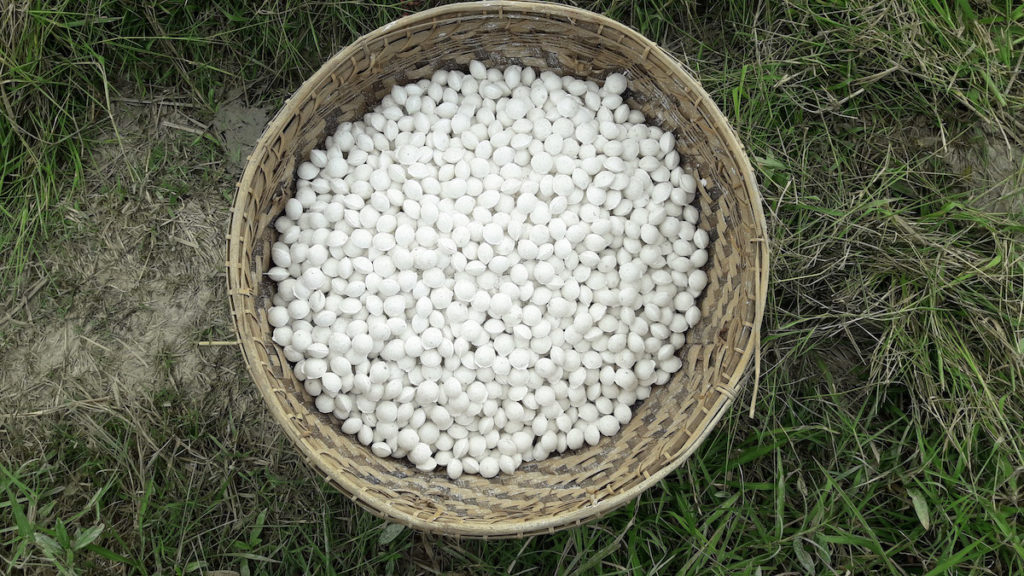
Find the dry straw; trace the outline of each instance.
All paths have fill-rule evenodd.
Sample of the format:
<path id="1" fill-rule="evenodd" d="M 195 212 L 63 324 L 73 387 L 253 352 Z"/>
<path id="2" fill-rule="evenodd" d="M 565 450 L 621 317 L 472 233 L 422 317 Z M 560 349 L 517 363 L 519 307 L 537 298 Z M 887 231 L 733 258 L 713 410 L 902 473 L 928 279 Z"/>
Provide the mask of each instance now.
<path id="1" fill-rule="evenodd" d="M 747 369 L 757 352 L 767 285 L 766 225 L 750 163 L 724 117 L 703 89 L 670 55 L 636 32 L 612 20 L 584 10 L 544 3 L 503 1 L 448 5 L 406 17 L 364 36 L 333 57 L 302 86 L 273 119 L 255 147 L 238 187 L 228 241 L 228 287 L 232 312 L 247 366 L 271 413 L 311 465 L 362 506 L 381 516 L 430 532 L 477 537 L 505 537 L 552 531 L 592 520 L 629 501 L 682 464 L 709 433 L 749 377 Z M 488 480 L 472 474 L 451 482 L 443 472 L 422 473 L 403 460 L 377 458 L 351 437 L 341 433 L 335 419 L 319 414 L 270 336 L 267 313 L 274 285 L 262 275 L 270 267 L 270 248 L 276 234 L 271 224 L 293 192 L 296 166 L 341 122 L 358 119 L 394 85 L 428 77 L 438 68 L 466 70 L 472 58 L 494 67 L 517 64 L 601 81 L 610 72 L 625 71 L 630 80 L 629 105 L 643 111 L 650 122 L 675 131 L 683 162 L 707 182 L 697 193 L 702 227 L 710 231 L 709 283 L 700 305 L 704 318 L 688 335 L 682 371 L 635 408 L 635 418 L 616 435 L 593 446 L 523 466 L 513 474 Z"/>

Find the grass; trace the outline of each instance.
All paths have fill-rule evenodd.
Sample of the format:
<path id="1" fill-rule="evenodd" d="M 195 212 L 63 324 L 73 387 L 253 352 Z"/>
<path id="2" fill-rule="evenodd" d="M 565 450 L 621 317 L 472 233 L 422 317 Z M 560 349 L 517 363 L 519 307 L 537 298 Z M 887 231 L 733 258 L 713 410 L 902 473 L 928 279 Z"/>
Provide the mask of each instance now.
<path id="1" fill-rule="evenodd" d="M 1024 313 L 1024 168 L 1019 153 L 996 179 L 987 150 L 997 144 L 1018 151 L 1024 137 L 1024 5 L 942 0 L 748 3 L 728 0 L 688 3 L 601 1 L 579 4 L 623 21 L 672 50 L 696 73 L 740 134 L 758 171 L 772 238 L 772 281 L 763 336 L 763 371 L 753 419 L 743 397 L 686 465 L 628 506 L 586 527 L 518 541 L 476 542 L 429 537 L 376 520 L 321 483 L 266 421 L 263 411 L 243 378 L 203 365 L 199 375 L 218 384 L 200 395 L 182 393 L 178 380 L 189 377 L 173 348 L 158 353 L 155 392 L 128 411 L 83 396 L 29 413 L 0 416 L 0 572 L 185 574 L 224 569 L 241 573 L 820 574 L 1024 574 Z M 142 9 L 132 3 L 86 0 L 8 4 L 0 23 L 0 283 L 13 302 L 43 270 L 41 254 L 70 239 L 95 151 L 112 130 L 111 109 L 123 94 L 139 99 L 173 96 L 210 116 L 234 88 L 274 108 L 329 55 L 356 36 L 428 3 L 289 2 L 259 6 L 224 0 L 202 7 L 180 0 Z M 106 192 L 112 206 L 149 190 L 161 205 L 152 227 L 174 214 L 189 189 L 177 144 L 154 145 L 134 175 Z M 48 319 L 47 301 L 66 312 L 68 295 L 58 292 L 17 313 Z M 231 337 L 226 321 L 207 327 L 199 339 Z M 0 325 L 5 352 L 16 347 L 18 330 Z"/>

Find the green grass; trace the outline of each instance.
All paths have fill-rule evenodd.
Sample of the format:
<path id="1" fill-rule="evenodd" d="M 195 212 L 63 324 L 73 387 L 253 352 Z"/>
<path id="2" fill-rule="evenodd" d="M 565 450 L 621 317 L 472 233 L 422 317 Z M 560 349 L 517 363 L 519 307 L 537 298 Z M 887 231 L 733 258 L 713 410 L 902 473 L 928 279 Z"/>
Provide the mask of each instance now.
<path id="1" fill-rule="evenodd" d="M 994 207 L 984 166 L 952 163 L 950 150 L 983 150 L 988 139 L 1024 142 L 1024 5 L 914 0 L 899 5 L 868 0 L 664 3 L 609 0 L 578 3 L 625 22 L 679 54 L 729 117 L 751 155 L 762 187 L 772 243 L 772 281 L 763 335 L 763 371 L 754 419 L 746 415 L 749 397 L 742 398 L 690 461 L 636 501 L 588 527 L 523 540 L 480 542 L 429 537 L 389 525 L 359 510 L 310 472 L 280 435 L 250 425 L 263 414 L 258 404 L 236 405 L 231 398 L 251 394 L 243 377 L 197 398 L 175 392 L 175 356 L 169 350 L 159 375 L 165 389 L 132 413 L 85 401 L 37 415 L 0 416 L 0 571 L 177 574 L 229 568 L 241 573 L 820 574 L 1024 574 L 1024 249 L 1024 164 L 1009 176 L 1010 203 Z M 0 7 L 0 254 L 0 285 L 14 296 L 36 264 L 40 248 L 63 239 L 67 210 L 79 200 L 92 146 L 110 128 L 109 103 L 123 93 L 141 99 L 172 93 L 212 114 L 227 92 L 242 87 L 269 106 L 279 105 L 323 60 L 354 37 L 428 3 L 294 2 L 258 7 L 226 0 L 203 7 L 179 0 L 142 10 L 132 3 L 85 0 Z M 187 193 L 171 152 L 154 147 L 154 194 L 173 199 Z"/>

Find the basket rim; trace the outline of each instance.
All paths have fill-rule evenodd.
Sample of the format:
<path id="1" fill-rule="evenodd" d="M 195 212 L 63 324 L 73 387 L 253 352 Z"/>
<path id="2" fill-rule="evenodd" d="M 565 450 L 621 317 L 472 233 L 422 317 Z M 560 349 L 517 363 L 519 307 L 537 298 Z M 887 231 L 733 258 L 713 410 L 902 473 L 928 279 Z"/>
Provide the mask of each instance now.
<path id="1" fill-rule="evenodd" d="M 234 325 L 247 368 L 271 413 L 294 445 L 298 446 L 306 462 L 327 478 L 359 505 L 379 516 L 425 532 L 480 538 L 506 538 L 538 533 L 549 533 L 596 519 L 634 499 L 682 465 L 703 443 L 735 399 L 736 394 L 720 391 L 717 400 L 700 424 L 701 429 L 688 448 L 630 489 L 574 510 L 531 519 L 469 523 L 458 520 L 427 521 L 394 507 L 387 501 L 363 490 L 361 484 L 339 474 L 307 443 L 294 418 L 284 413 L 279 399 L 256 378 L 255 343 L 242 337 L 240 317 L 244 309 L 245 290 L 233 285 L 232 266 L 246 267 L 244 262 L 233 262 L 234 246 L 241 244 L 243 201 L 259 167 L 250 159 L 266 152 L 268 134 L 279 134 L 290 120 L 290 103 L 304 101 L 319 83 L 329 77 L 332 63 L 346 59 L 365 49 L 366 45 L 394 28 L 419 25 L 441 17 L 489 14 L 502 17 L 505 11 L 528 14 L 557 15 L 564 18 L 594 21 L 631 39 L 646 48 L 647 58 L 654 58 L 710 108 L 714 126 L 736 162 L 736 167 L 749 193 L 755 222 L 760 224 L 758 237 L 749 240 L 758 245 L 754 280 L 755 312 L 751 334 L 734 373 L 730 375 L 728 387 L 734 391 L 749 369 L 751 358 L 755 359 L 753 380 L 755 389 L 760 375 L 760 327 L 763 320 L 767 294 L 769 262 L 767 227 L 760 194 L 751 164 L 742 144 L 719 107 L 697 80 L 686 71 L 677 59 L 657 44 L 632 28 L 605 16 L 577 7 L 533 0 L 486 0 L 445 5 L 402 17 L 359 37 L 333 55 L 290 96 L 267 125 L 249 156 L 234 195 L 227 254 L 227 281 Z"/>

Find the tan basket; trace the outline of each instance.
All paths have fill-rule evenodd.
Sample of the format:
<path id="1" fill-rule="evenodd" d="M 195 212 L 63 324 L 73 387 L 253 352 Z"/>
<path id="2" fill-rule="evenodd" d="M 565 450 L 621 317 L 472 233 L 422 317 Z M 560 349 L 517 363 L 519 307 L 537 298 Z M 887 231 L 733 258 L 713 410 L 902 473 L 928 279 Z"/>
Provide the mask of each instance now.
<path id="1" fill-rule="evenodd" d="M 631 500 L 679 466 L 697 448 L 735 398 L 757 348 L 767 286 L 766 224 L 749 161 L 723 115 L 699 84 L 671 56 L 638 33 L 610 19 L 580 9 L 544 3 L 499 1 L 449 5 L 406 17 L 366 35 L 337 54 L 305 82 L 270 123 L 252 153 L 238 187 L 228 241 L 228 289 L 233 316 L 247 366 L 274 417 L 309 462 L 343 492 L 374 513 L 424 531 L 478 537 L 507 537 L 550 531 L 592 520 Z M 650 398 L 635 407 L 635 417 L 614 437 L 602 439 L 598 445 L 521 466 L 515 473 L 488 480 L 471 474 L 451 482 L 443 472 L 422 473 L 403 460 L 378 458 L 339 428 L 336 419 L 318 413 L 270 335 L 267 312 L 274 285 L 262 275 L 270 267 L 270 247 L 276 236 L 272 224 L 293 192 L 296 167 L 341 122 L 358 119 L 395 85 L 428 77 L 438 68 L 466 69 L 473 58 L 493 66 L 517 64 L 601 81 L 610 72 L 627 71 L 631 92 L 628 104 L 643 111 L 649 121 L 675 132 L 683 162 L 708 182 L 697 193 L 702 227 L 710 231 L 709 283 L 700 303 L 703 319 L 688 335 L 683 368 L 668 385 L 654 388 Z"/>

